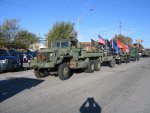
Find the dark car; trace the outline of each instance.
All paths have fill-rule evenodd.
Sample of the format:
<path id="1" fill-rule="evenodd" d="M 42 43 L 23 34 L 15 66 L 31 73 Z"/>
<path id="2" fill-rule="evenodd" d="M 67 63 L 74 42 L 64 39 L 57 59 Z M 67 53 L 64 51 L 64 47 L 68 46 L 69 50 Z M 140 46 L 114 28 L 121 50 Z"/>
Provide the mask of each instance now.
<path id="1" fill-rule="evenodd" d="M 29 51 L 31 52 L 28 51 L 26 52 L 24 52 L 23 55 L 23 67 L 25 68 L 29 68 L 29 64 L 31 59 L 37 55 L 37 52 L 35 51 L 33 52 Z"/>
<path id="2" fill-rule="evenodd" d="M 14 56 L 11 56 L 9 52 L 8 51 L 4 49 L 0 49 L 0 71 L 3 71 L 10 70 L 8 71 L 12 70 L 10 71 L 14 70 L 18 70 L 20 66 L 20 62 L 18 58 Z"/>
<path id="3" fill-rule="evenodd" d="M 11 49 L 8 51 L 12 56 L 13 53 L 18 52 L 16 49 Z"/>
<path id="4" fill-rule="evenodd" d="M 11 55 L 17 57 L 19 59 L 20 63 L 20 68 L 24 67 L 23 66 L 23 52 L 14 51 L 16 52 L 11 52 Z"/>

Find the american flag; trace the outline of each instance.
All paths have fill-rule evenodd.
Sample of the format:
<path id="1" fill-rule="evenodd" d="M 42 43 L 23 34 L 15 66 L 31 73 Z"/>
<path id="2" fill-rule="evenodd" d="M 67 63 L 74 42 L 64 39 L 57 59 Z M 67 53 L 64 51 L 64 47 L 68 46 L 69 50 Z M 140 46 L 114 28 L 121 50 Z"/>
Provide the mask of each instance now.
<path id="1" fill-rule="evenodd" d="M 103 39 L 98 33 L 98 39 L 99 37 L 98 42 L 105 45 L 107 43 L 105 39 Z"/>
<path id="2" fill-rule="evenodd" d="M 96 41 L 92 39 L 91 40 L 91 46 L 95 46 L 94 47 L 96 46 Z"/>

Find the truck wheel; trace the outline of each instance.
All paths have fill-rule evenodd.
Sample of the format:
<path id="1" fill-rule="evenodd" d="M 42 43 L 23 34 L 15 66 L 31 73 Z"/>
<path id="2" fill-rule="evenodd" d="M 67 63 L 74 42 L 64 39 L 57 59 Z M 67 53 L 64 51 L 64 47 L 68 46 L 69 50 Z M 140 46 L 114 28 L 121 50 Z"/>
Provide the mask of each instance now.
<path id="1" fill-rule="evenodd" d="M 70 70 L 69 66 L 65 63 L 61 64 L 58 68 L 58 75 L 61 80 L 65 80 L 69 78 L 70 76 Z"/>
<path id="2" fill-rule="evenodd" d="M 100 71 L 101 66 L 101 62 L 99 60 L 95 60 L 94 67 L 95 72 L 96 71 Z"/>
<path id="3" fill-rule="evenodd" d="M 141 60 L 140 59 L 139 55 L 138 57 L 137 55 L 137 61 Z"/>
<path id="4" fill-rule="evenodd" d="M 116 63 L 115 60 L 111 60 L 110 62 L 109 60 L 109 65 L 112 69 L 114 67 Z"/>
<path id="5" fill-rule="evenodd" d="M 133 59 L 133 61 L 136 61 L 137 60 L 136 55 Z"/>
<path id="6" fill-rule="evenodd" d="M 121 63 L 121 59 L 120 60 L 119 58 L 118 63 L 120 66 L 122 62 Z"/>
<path id="7" fill-rule="evenodd" d="M 133 57 L 132 61 L 135 61 L 135 57 Z"/>
<path id="8" fill-rule="evenodd" d="M 95 64 L 94 66 L 94 61 L 90 60 L 86 69 L 85 68 L 85 72 L 90 73 L 94 72 L 95 66 L 94 68 Z"/>
<path id="9" fill-rule="evenodd" d="M 127 57 L 127 59 L 126 63 L 130 63 L 130 57 Z"/>
<path id="10" fill-rule="evenodd" d="M 41 78 L 45 77 L 49 75 L 48 70 L 44 69 L 34 69 L 34 73 L 37 78 Z"/>

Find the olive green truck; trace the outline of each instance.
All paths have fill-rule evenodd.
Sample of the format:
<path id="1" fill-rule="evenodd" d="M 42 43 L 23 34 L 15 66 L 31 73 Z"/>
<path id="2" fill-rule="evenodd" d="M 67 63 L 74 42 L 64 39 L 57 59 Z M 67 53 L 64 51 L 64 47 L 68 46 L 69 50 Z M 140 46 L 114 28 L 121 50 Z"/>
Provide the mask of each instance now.
<path id="1" fill-rule="evenodd" d="M 91 43 L 90 46 L 86 47 L 85 45 L 87 44 L 83 43 L 79 43 L 77 39 L 73 39 L 69 38 L 71 39 L 65 39 L 53 41 L 51 44 L 51 48 L 50 49 L 40 50 L 38 51 L 38 55 L 31 60 L 29 66 L 34 69 L 34 73 L 37 78 L 41 78 L 50 75 L 54 75 L 52 74 L 58 75 L 58 76 L 61 80 L 65 80 L 69 78 L 71 74 L 70 69 L 84 69 L 85 72 L 91 73 L 95 71 L 99 71 L 101 66 L 101 63 L 106 60 L 107 61 L 109 62 L 110 67 L 114 67 L 115 63 L 114 57 L 104 56 L 104 49 L 101 49 L 97 42 Z M 89 50 L 86 49 L 88 48 Z"/>

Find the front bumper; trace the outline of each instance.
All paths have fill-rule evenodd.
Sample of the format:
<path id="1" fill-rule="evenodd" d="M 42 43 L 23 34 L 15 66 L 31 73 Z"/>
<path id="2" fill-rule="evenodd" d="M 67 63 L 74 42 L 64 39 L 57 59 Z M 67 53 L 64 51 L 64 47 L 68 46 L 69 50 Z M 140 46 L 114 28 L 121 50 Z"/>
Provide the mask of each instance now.
<path id="1" fill-rule="evenodd" d="M 30 68 L 38 67 L 39 68 L 54 68 L 55 66 L 56 65 L 52 62 L 30 62 L 29 65 Z"/>
<path id="2" fill-rule="evenodd" d="M 29 63 L 23 63 L 23 67 L 25 68 L 29 68 L 30 67 Z"/>
<path id="3" fill-rule="evenodd" d="M 1 64 L 0 65 L 0 71 L 4 71 L 16 69 L 20 67 L 20 66 L 16 64 L 14 65 Z"/>

